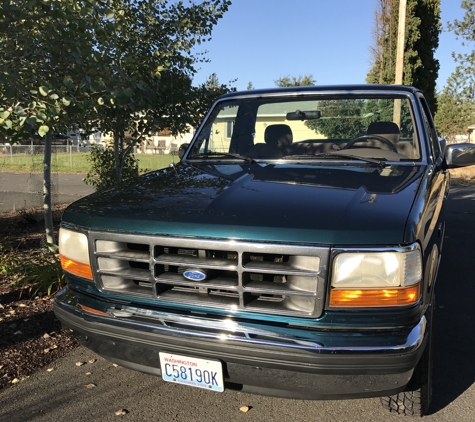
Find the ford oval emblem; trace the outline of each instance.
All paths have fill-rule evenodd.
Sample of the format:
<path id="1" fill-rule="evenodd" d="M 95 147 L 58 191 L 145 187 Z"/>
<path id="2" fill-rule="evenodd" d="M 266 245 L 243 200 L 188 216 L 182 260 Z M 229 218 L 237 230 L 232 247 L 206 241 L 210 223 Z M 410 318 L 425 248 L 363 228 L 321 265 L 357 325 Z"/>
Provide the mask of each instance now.
<path id="1" fill-rule="evenodd" d="M 207 277 L 207 272 L 206 270 L 196 269 L 188 269 L 184 271 L 183 276 L 189 280 L 194 281 L 202 281 L 206 279 Z"/>

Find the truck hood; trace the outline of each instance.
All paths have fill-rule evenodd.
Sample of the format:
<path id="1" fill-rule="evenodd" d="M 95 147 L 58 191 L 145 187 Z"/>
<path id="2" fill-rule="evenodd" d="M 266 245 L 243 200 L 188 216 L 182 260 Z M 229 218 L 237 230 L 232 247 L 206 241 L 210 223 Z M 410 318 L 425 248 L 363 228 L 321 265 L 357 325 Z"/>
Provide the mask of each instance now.
<path id="1" fill-rule="evenodd" d="M 364 163 L 352 165 L 259 164 L 196 164 L 180 163 L 174 167 L 152 172 L 122 184 L 115 188 L 90 195 L 70 205 L 63 214 L 63 222 L 88 229 L 177 236 L 188 236 L 242 240 L 329 245 L 380 245 L 399 244 L 410 241 L 412 224 L 408 219 L 424 170 L 424 166 L 405 164 L 388 166 L 384 168 Z"/>

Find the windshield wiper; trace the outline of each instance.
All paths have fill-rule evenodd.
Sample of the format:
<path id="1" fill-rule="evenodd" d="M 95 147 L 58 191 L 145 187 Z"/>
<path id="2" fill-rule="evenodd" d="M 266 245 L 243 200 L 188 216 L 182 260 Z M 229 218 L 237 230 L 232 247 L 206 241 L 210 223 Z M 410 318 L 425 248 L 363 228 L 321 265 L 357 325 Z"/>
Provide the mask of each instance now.
<path id="1" fill-rule="evenodd" d="M 229 158 L 233 158 L 249 162 L 254 162 L 256 161 L 252 158 L 247 156 L 240 155 L 240 154 L 221 152 L 211 152 L 207 153 L 201 153 L 195 154 L 188 158 L 192 159 L 201 158 L 220 157 Z"/>
<path id="2" fill-rule="evenodd" d="M 350 159 L 357 160 L 377 165 L 381 167 L 385 167 L 388 165 L 384 161 L 373 158 L 367 158 L 354 155 L 344 154 L 330 152 L 328 153 L 321 153 L 301 155 L 290 155 L 281 158 L 286 159 L 290 159 L 294 158 L 298 159 L 303 158 L 313 158 L 317 157 L 324 158 L 341 158 L 346 159 L 344 158 Z"/>

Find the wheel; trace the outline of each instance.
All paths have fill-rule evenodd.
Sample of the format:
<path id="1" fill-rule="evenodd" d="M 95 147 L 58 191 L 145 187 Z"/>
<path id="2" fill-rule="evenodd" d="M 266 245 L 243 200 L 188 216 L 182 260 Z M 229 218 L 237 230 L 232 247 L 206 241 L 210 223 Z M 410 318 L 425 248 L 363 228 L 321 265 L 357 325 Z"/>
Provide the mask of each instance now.
<path id="1" fill-rule="evenodd" d="M 383 136 L 382 136 L 370 134 L 366 135 L 363 135 L 356 138 L 352 139 L 347 143 L 343 149 L 350 149 L 355 143 L 360 142 L 365 142 L 369 139 L 373 139 L 381 142 L 387 146 L 388 146 L 391 151 L 398 153 L 398 152 L 394 144 Z"/>
<path id="2" fill-rule="evenodd" d="M 411 379 L 403 392 L 391 396 L 381 397 L 381 403 L 383 407 L 390 411 L 400 415 L 421 417 L 427 413 L 432 399 L 432 340 L 433 312 L 435 305 L 434 300 L 430 306 L 429 332 L 428 340 L 424 351 L 415 369 Z"/>

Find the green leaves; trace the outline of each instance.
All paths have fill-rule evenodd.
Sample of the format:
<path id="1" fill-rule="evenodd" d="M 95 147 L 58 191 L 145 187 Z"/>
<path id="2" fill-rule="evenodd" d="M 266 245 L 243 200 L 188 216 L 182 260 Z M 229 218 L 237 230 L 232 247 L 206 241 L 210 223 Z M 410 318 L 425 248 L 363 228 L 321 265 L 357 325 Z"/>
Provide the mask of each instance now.
<path id="1" fill-rule="evenodd" d="M 24 109 L 20 106 L 16 106 L 14 110 L 17 116 L 19 117 L 23 117 L 27 116 L 27 114 Z"/>
<path id="2" fill-rule="evenodd" d="M 423 91 L 433 113 L 436 107 L 436 103 L 434 98 L 439 67 L 439 63 L 434 55 L 439 43 L 439 34 L 441 29 L 440 10 L 440 0 L 407 0 L 404 63 L 404 84 L 416 86 Z M 399 2 L 385 0 L 377 2 L 377 9 L 375 14 L 374 31 L 375 44 L 372 48 L 372 67 L 366 78 L 366 83 L 380 83 L 393 84 L 395 80 L 395 60 L 396 56 L 399 6 Z"/>
<path id="3" fill-rule="evenodd" d="M 168 127 L 173 131 L 183 130 L 192 120 L 195 93 L 191 87 L 191 78 L 195 70 L 195 62 L 202 60 L 201 54 L 193 52 L 192 46 L 208 38 L 213 27 L 230 5 L 228 0 L 178 2 L 138 0 L 134 2 L 123 0 L 112 0 L 105 2 L 94 0 L 75 1 L 67 0 L 48 2 L 42 0 L 6 1 L 0 8 L 0 65 L 2 69 L 0 77 L 0 92 L 4 109 L 0 108 L 0 131 L 18 134 L 35 128 L 41 136 L 51 130 L 63 130 L 74 126 L 83 128 L 100 127 L 103 132 L 114 132 L 115 138 L 122 145 L 124 131 L 133 133 L 132 143 L 139 142 L 141 134 Z M 179 108 L 181 113 L 170 112 Z"/>
<path id="4" fill-rule="evenodd" d="M 45 97 L 48 96 L 48 92 L 49 92 L 48 88 L 44 87 L 45 86 L 40 86 L 38 90 L 41 95 Z"/>
<path id="5" fill-rule="evenodd" d="M 74 89 L 74 85 L 72 77 L 69 75 L 67 75 L 63 77 L 63 83 L 66 87 L 66 88 L 70 89 Z"/>
<path id="6" fill-rule="evenodd" d="M 132 88 L 129 87 L 127 88 L 123 91 L 124 95 L 126 95 L 128 97 L 132 97 L 134 94 L 134 90 L 133 92 Z"/>
<path id="7" fill-rule="evenodd" d="M 475 120 L 475 102 L 473 96 L 473 92 L 467 72 L 462 66 L 458 66 L 448 79 L 447 84 L 437 98 L 438 108 L 434 118 L 437 129 L 441 136 L 447 137 L 452 141 L 456 142 L 456 135 L 466 133 L 467 129 Z"/>
<path id="8" fill-rule="evenodd" d="M 299 75 L 298 77 L 288 75 L 280 78 L 274 81 L 275 85 L 279 87 L 302 86 L 308 86 L 315 85 L 316 81 L 311 73 L 303 76 Z"/>
<path id="9" fill-rule="evenodd" d="M 57 255 L 57 246 L 47 243 L 48 248 L 32 257 L 24 255 L 19 251 L 11 249 L 4 244 L 0 244 L 0 260 L 2 264 L 0 267 L 0 273 L 12 275 L 14 280 L 14 284 L 20 287 L 20 298 L 26 291 L 31 298 L 41 292 L 49 295 L 57 291 L 65 285 L 65 278 L 61 268 L 61 264 Z"/>
<path id="10" fill-rule="evenodd" d="M 105 13 L 106 18 L 110 19 L 114 18 L 115 14 L 115 12 L 114 11 L 109 9 L 110 10 L 106 10 Z"/>
<path id="11" fill-rule="evenodd" d="M 46 135 L 49 132 L 50 128 L 46 125 L 41 125 L 38 130 L 38 134 L 42 137 Z"/>
<path id="12" fill-rule="evenodd" d="M 88 159 L 91 165 L 91 170 L 83 180 L 87 184 L 93 186 L 97 191 L 115 186 L 118 182 L 116 179 L 116 167 L 114 149 L 110 147 L 107 147 L 103 149 L 96 146 L 94 146 Z M 123 156 L 123 163 L 122 180 L 126 180 L 138 176 L 138 162 L 134 156 L 130 155 Z"/>
<path id="13" fill-rule="evenodd" d="M 38 120 L 36 116 L 29 116 L 25 121 L 25 123 L 33 127 L 35 127 Z"/>
<path id="14" fill-rule="evenodd" d="M 10 115 L 11 114 L 10 111 L 4 110 L 2 111 L 0 111 L 0 119 L 4 119 L 3 120 L 7 119 Z"/>
<path id="15" fill-rule="evenodd" d="M 451 78 L 457 77 L 462 84 L 458 90 L 465 91 L 464 96 L 470 96 L 473 100 L 473 94 L 475 90 L 475 50 L 473 49 L 465 53 L 451 53 L 458 65 L 456 71 L 451 75 L 447 81 L 447 86 L 451 85 Z M 473 46 L 473 41 L 475 41 L 475 0 L 462 0 L 461 8 L 465 9 L 465 13 L 462 20 L 455 19 L 453 23 L 448 23 L 448 29 L 455 32 L 456 36 L 461 38 L 461 46 Z M 460 73 L 463 73 L 463 78 L 460 77 Z"/>

